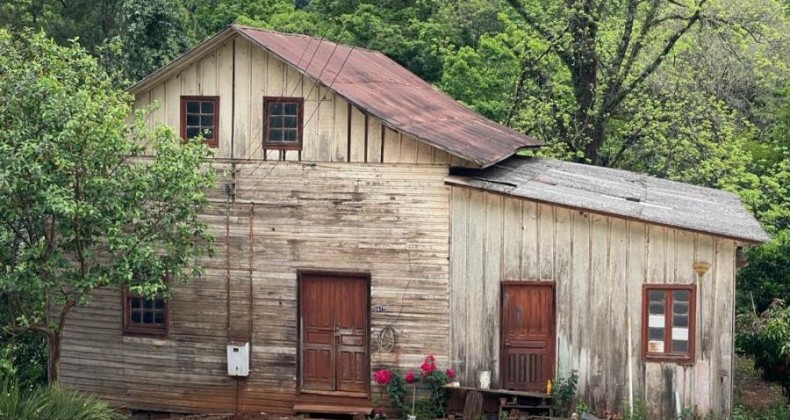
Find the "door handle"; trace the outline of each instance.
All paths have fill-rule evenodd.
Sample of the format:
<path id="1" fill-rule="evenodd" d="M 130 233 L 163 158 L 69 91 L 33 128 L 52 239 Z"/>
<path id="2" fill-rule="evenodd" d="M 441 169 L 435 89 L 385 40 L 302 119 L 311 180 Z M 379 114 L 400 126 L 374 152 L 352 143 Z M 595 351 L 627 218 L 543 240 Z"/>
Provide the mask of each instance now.
<path id="1" fill-rule="evenodd" d="M 336 336 L 340 336 L 340 324 L 338 323 L 336 323 L 334 330 L 334 335 Z"/>
<path id="2" fill-rule="evenodd" d="M 509 341 L 505 341 L 504 344 L 505 347 L 509 347 L 511 346 L 511 342 Z"/>

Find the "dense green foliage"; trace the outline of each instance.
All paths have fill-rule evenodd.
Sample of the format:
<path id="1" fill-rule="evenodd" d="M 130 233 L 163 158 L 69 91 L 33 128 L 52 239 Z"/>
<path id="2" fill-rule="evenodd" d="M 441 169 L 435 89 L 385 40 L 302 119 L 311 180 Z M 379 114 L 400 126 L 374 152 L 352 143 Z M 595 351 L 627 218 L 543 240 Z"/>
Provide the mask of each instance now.
<path id="1" fill-rule="evenodd" d="M 88 304 L 93 289 L 124 286 L 146 296 L 167 295 L 166 272 L 182 281 L 199 274 L 199 268 L 187 270 L 186 266 L 205 251 L 210 238 L 198 215 L 206 203 L 203 191 L 212 184 L 213 171 L 200 169 L 208 150 L 199 140 L 184 144 L 172 130 L 163 126 L 150 131 L 140 114 L 128 125 L 132 98 L 115 87 L 95 59 L 78 46 L 59 46 L 41 34 L 26 32 L 14 35 L 0 29 L 0 172 L 0 296 L 3 337 L 33 331 L 47 336 L 50 358 L 49 379 L 57 381 L 61 334 L 71 307 Z M 139 160 L 147 147 L 157 152 L 155 159 Z"/>
<path id="2" fill-rule="evenodd" d="M 790 307 L 780 300 L 776 300 L 768 309 L 759 316 L 753 313 L 740 314 L 738 318 L 739 332 L 736 341 L 737 349 L 753 357 L 755 366 L 761 370 L 763 378 L 781 385 L 783 394 L 790 405 Z"/>
<path id="3" fill-rule="evenodd" d="M 750 265 L 738 273 L 738 312 L 762 314 L 776 297 L 790 302 L 790 238 L 790 4 L 785 0 L 363 0 L 159 0 L 107 1 L 7 0 L 0 4 L 0 24 L 18 33 L 26 27 L 44 31 L 62 45 L 74 38 L 114 75 L 114 82 L 126 86 L 232 22 L 305 34 L 379 50 L 470 107 L 488 117 L 547 142 L 540 155 L 638 171 L 677 180 L 725 189 L 736 193 L 775 238 L 768 244 L 748 251 Z"/>
<path id="4" fill-rule="evenodd" d="M 10 381 L 0 382 L 0 418 L 4 419 L 25 420 L 38 420 L 42 419 L 55 420 L 120 420 L 125 418 L 114 411 L 111 406 L 95 397 L 54 387 L 45 386 L 32 388 L 22 387 Z"/>

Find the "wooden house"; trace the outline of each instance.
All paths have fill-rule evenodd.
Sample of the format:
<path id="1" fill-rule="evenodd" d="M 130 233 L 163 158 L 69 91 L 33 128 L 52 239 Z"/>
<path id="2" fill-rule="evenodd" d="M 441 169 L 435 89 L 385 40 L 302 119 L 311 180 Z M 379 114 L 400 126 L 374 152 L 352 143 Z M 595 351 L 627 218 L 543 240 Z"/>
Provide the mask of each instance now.
<path id="1" fill-rule="evenodd" d="M 491 371 L 493 388 L 544 391 L 548 380 L 579 373 L 579 395 L 598 409 L 620 410 L 631 386 L 636 399 L 645 400 L 655 418 L 670 418 L 680 407 L 727 414 L 732 408 L 734 291 L 737 249 L 766 239 L 766 235 L 733 194 L 605 168 L 514 156 L 521 149 L 538 147 L 541 143 L 471 112 L 380 53 L 300 35 L 285 34 L 232 25 L 130 88 L 139 109 L 158 102 L 149 124 L 167 124 L 188 138 L 202 131 L 217 156 L 213 164 L 223 171 L 204 217 L 216 237 L 216 256 L 201 260 L 205 275 L 185 286 L 175 282 L 171 301 L 147 301 L 118 290 L 98 290 L 90 306 L 72 311 L 63 339 L 61 378 L 65 385 L 96 393 L 114 404 L 131 409 L 181 413 L 262 412 L 274 415 L 371 407 L 381 391 L 370 378 L 377 368 L 414 369 L 426 354 L 435 354 L 439 365 L 455 368 L 462 384 L 474 386 L 481 371 Z"/>

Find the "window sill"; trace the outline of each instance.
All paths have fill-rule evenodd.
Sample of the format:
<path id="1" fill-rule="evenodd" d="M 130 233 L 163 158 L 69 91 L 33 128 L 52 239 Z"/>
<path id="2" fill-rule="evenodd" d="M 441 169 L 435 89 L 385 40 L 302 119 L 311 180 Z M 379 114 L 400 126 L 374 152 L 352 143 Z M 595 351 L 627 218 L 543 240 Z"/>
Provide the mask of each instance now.
<path id="1" fill-rule="evenodd" d="M 264 143 L 262 147 L 267 150 L 286 150 L 293 151 L 291 150 L 300 151 L 302 150 L 302 145 L 300 144 L 287 145 L 281 144 L 268 144 Z"/>
<path id="2" fill-rule="evenodd" d="M 695 360 L 688 356 L 682 356 L 660 355 L 644 355 L 644 362 L 663 363 L 674 363 L 684 365 L 691 365 L 695 364 Z"/>
<path id="3" fill-rule="evenodd" d="M 165 335 L 140 334 L 138 333 L 123 333 L 122 338 L 123 343 L 128 344 L 141 344 L 152 345 L 160 347 L 167 347 L 174 345 L 174 341 Z"/>

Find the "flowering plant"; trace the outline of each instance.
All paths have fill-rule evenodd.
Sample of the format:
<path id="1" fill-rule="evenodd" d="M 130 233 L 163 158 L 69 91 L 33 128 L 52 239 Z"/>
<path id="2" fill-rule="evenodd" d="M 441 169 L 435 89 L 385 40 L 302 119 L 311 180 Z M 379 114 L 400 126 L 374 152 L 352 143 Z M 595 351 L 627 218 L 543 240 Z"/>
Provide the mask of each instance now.
<path id="1" fill-rule="evenodd" d="M 455 371 L 449 367 L 444 371 L 437 368 L 434 355 L 429 355 L 424 358 L 420 368 L 419 374 L 410 371 L 403 375 L 399 375 L 388 369 L 381 369 L 376 371 L 373 376 L 374 383 L 385 386 L 388 394 L 390 403 L 402 418 L 408 409 L 405 399 L 407 384 L 412 385 L 411 413 L 414 414 L 417 401 L 417 386 L 430 393 L 427 399 L 421 400 L 420 405 L 426 412 L 425 414 L 434 418 L 445 418 L 446 406 L 450 394 L 448 389 L 443 386 L 455 377 Z"/>

